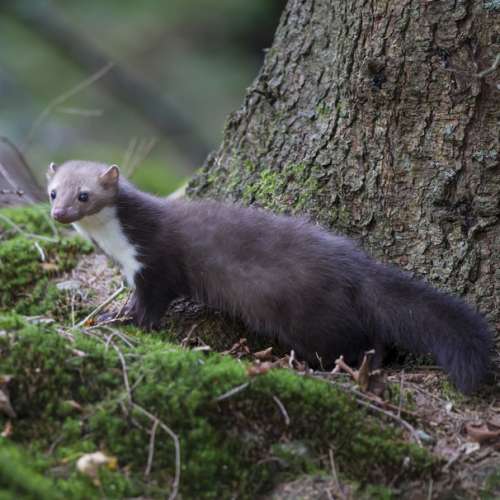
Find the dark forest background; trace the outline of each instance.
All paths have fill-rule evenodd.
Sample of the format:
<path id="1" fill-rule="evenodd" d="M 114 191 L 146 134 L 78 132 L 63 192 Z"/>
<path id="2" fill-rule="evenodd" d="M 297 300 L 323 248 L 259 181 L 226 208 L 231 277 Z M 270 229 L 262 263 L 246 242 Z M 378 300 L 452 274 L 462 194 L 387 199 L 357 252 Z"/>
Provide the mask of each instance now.
<path id="1" fill-rule="evenodd" d="M 285 2 L 276 0 L 170 0 L 166 2 L 121 0 L 55 1 L 25 2 L 5 2 L 0 8 L 0 30 L 2 42 L 0 49 L 0 135 L 5 136 L 21 147 L 38 178 L 42 180 L 48 161 L 60 162 L 70 158 L 94 159 L 129 166 L 138 162 L 132 178 L 145 188 L 163 195 L 176 188 L 203 160 L 204 154 L 219 145 L 226 116 L 241 103 L 245 90 L 262 64 L 265 48 L 269 47 Z M 164 122 L 173 121 L 173 133 L 162 131 L 141 112 L 142 96 L 132 93 L 136 103 L 126 103 L 106 87 L 107 74 L 54 106 L 54 100 L 74 90 L 103 65 L 95 60 L 83 66 L 70 50 L 75 37 L 86 47 L 115 64 L 114 69 L 124 71 L 157 97 L 173 105 L 188 126 L 175 133 L 176 116 L 166 116 Z M 54 26 L 66 28 L 68 41 L 53 42 Z M 190 155 L 190 143 L 199 147 L 198 153 Z M 178 146 L 187 141 L 187 149 Z"/>

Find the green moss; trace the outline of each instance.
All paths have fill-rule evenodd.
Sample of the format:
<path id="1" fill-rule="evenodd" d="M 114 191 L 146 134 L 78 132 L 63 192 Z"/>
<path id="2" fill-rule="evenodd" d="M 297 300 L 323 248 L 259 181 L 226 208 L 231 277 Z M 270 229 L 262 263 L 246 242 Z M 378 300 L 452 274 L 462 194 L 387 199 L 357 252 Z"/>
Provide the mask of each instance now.
<path id="1" fill-rule="evenodd" d="M 500 498 L 500 471 L 495 471 L 487 477 L 481 492 L 480 496 L 481 500 L 492 500 Z"/>
<path id="2" fill-rule="evenodd" d="M 70 237 L 55 241 L 38 241 L 38 249 L 33 240 L 22 236 L 16 236 L 2 243 L 0 247 L 0 280 L 2 287 L 0 294 L 0 309 L 12 308 L 17 300 L 24 297 L 25 301 L 32 287 L 48 276 L 68 271 L 75 266 L 79 255 L 92 251 L 92 245 L 78 237 Z M 40 247 L 44 255 L 43 263 L 40 253 Z"/>
<path id="3" fill-rule="evenodd" d="M 8 208 L 2 208 L 0 211 L 0 234 L 5 237 L 11 237 L 20 233 L 14 226 L 18 226 L 22 231 L 33 234 L 50 237 L 57 236 L 58 228 L 63 227 L 58 224 L 51 221 L 49 213 L 49 205 L 42 204 L 38 205 L 32 205 L 24 207 Z"/>
<path id="4" fill-rule="evenodd" d="M 384 428 L 378 420 L 362 412 L 351 398 L 326 382 L 298 375 L 288 370 L 274 370 L 254 378 L 248 377 L 245 365 L 227 356 L 209 355 L 186 351 L 151 336 L 136 335 L 137 348 L 121 346 L 134 401 L 157 417 L 179 435 L 182 456 L 181 493 L 187 498 L 251 498 L 270 489 L 278 478 L 330 467 L 325 458 L 330 447 L 334 448 L 338 467 L 342 474 L 363 482 L 386 482 L 407 463 L 406 476 L 425 473 L 431 466 L 431 460 L 425 451 L 404 443 L 396 431 Z M 174 449 L 171 439 L 158 428 L 151 476 L 147 481 L 143 474 L 147 462 L 152 422 L 139 411 L 128 406 L 121 363 L 114 349 L 107 349 L 104 341 L 73 331 L 71 341 L 61 336 L 55 327 L 27 323 L 15 315 L 0 316 L 0 328 L 7 332 L 0 339 L 0 372 L 14 376 L 10 385 L 11 401 L 18 415 L 12 439 L 20 445 L 29 446 L 33 457 L 42 457 L 57 438 L 60 443 L 40 467 L 46 477 L 55 477 L 52 471 L 64 463 L 69 478 L 57 480 L 59 489 L 83 488 L 81 481 L 74 473 L 74 463 L 83 452 L 102 450 L 118 458 L 119 470 L 102 479 L 101 489 L 85 483 L 93 492 L 86 497 L 163 496 L 174 475 Z M 220 401 L 216 399 L 241 384 L 248 384 L 239 393 Z M 274 397 L 279 397 L 291 420 L 288 426 Z M 81 410 L 76 410 L 73 402 L 77 402 Z"/>
<path id="5" fill-rule="evenodd" d="M 54 304 L 49 308 L 49 303 L 57 298 L 58 294 L 54 286 L 48 284 L 48 278 L 70 270 L 75 266 L 80 255 L 92 251 L 92 245 L 78 237 L 67 237 L 55 238 L 44 206 L 34 206 L 12 209 L 0 209 L 0 237 L 4 240 L 0 246 L 0 281 L 2 285 L 0 293 L 0 310 L 12 308 L 19 302 L 18 310 L 26 314 L 41 314 L 48 308 L 54 310 Z"/>
<path id="6" fill-rule="evenodd" d="M 16 447 L 2 443 L 0 450 L 0 498 L 12 498 L 15 496 L 22 499 L 45 500 L 55 500 L 62 497 L 60 493 L 56 491 L 54 482 L 42 475 L 38 470 L 32 459 L 25 455 Z"/>

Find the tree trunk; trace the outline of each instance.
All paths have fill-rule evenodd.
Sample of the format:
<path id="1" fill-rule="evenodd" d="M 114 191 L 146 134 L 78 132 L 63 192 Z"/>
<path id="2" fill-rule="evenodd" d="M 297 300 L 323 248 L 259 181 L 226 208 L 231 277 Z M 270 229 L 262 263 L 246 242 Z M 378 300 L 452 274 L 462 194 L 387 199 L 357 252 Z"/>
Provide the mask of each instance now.
<path id="1" fill-rule="evenodd" d="M 499 212 L 500 8 L 497 3 L 480 0 L 387 0 L 383 1 L 289 0 L 263 67 L 248 92 L 242 107 L 229 118 L 221 145 L 190 184 L 190 195 L 231 200 L 291 213 L 305 212 L 322 224 L 357 239 L 368 252 L 380 260 L 389 261 L 475 303 L 495 325 L 499 323 L 499 257 L 500 239 Z"/>

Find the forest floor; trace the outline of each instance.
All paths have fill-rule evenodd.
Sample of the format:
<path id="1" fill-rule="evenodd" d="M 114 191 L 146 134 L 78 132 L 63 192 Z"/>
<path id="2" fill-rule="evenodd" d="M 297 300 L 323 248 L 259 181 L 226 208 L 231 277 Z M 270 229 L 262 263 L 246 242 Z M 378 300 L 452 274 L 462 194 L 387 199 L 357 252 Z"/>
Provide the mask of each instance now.
<path id="1" fill-rule="evenodd" d="M 180 300 L 171 309 L 160 332 L 144 333 L 114 320 L 98 321 L 99 313 L 108 310 L 120 314 L 128 297 L 118 271 L 104 256 L 92 251 L 87 245 L 57 234 L 35 209 L 2 211 L 0 222 L 0 278 L 4 284 L 0 302 L 0 495 L 24 498 L 153 498 L 179 494 L 179 498 L 231 498 L 314 499 L 319 498 L 500 499 L 500 391 L 497 379 L 470 398 L 457 393 L 438 368 L 413 363 L 371 372 L 368 353 L 364 366 L 354 370 L 339 359 L 334 372 L 311 370 L 291 353 L 245 332 L 239 325 L 199 306 Z"/>

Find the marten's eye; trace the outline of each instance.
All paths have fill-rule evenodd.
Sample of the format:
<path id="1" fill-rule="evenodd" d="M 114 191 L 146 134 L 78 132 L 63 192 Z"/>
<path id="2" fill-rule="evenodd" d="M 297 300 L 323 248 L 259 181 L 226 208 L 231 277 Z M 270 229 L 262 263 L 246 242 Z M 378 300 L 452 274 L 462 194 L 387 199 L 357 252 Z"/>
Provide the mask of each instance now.
<path id="1" fill-rule="evenodd" d="M 87 202 L 89 197 L 88 193 L 86 192 L 80 192 L 78 196 L 78 200 L 81 202 Z"/>
<path id="2" fill-rule="evenodd" d="M 50 197 L 53 201 L 56 197 L 56 191 L 54 190 L 53 189 L 50 193 Z"/>

